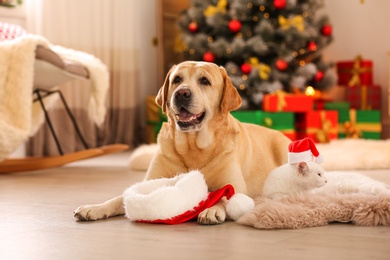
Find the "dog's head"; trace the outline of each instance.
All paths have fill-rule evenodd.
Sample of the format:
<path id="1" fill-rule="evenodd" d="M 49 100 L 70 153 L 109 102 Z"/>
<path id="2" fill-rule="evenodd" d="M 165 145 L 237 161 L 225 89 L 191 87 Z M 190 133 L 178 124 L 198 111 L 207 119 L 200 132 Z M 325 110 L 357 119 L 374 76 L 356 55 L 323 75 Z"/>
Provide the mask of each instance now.
<path id="1" fill-rule="evenodd" d="M 242 100 L 226 73 L 225 69 L 212 63 L 188 61 L 173 66 L 167 75 L 164 84 L 160 89 L 156 98 L 156 102 L 169 117 L 174 120 L 178 129 L 183 132 L 198 131 L 217 115 L 227 115 L 227 113 L 240 107 Z"/>

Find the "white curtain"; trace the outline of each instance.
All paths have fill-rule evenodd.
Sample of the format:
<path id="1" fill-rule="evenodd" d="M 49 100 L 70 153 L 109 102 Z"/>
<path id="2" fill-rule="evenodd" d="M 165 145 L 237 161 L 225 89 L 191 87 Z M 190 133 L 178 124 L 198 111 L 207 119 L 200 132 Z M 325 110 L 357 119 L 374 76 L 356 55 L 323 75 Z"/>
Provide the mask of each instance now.
<path id="1" fill-rule="evenodd" d="M 146 7 L 144 1 L 130 0 L 26 0 L 26 29 L 30 32 L 44 36 L 53 44 L 89 53 L 102 60 L 110 70 L 110 89 L 107 104 L 108 108 L 106 121 L 103 129 L 98 129 L 87 119 L 86 112 L 89 95 L 88 82 L 76 81 L 60 86 L 77 119 L 81 123 L 81 128 L 90 146 L 98 146 L 110 143 L 126 143 L 132 146 L 143 141 L 142 128 L 143 117 L 144 97 L 148 92 L 141 88 L 141 66 L 146 63 L 141 61 L 141 49 L 143 44 L 143 21 L 142 12 Z M 61 130 L 60 139 L 66 138 L 65 147 L 66 152 L 83 149 L 75 136 L 70 123 L 65 123 L 64 111 L 61 106 L 57 105 L 52 113 L 56 121 L 57 129 Z M 47 127 L 43 127 L 34 139 L 30 142 L 29 153 L 35 155 L 51 154 L 56 153 L 53 140 L 49 135 Z M 155 86 L 151 86 L 150 94 L 155 92 Z M 155 2 L 149 1 L 149 5 Z M 153 9 L 150 13 L 153 17 Z"/>

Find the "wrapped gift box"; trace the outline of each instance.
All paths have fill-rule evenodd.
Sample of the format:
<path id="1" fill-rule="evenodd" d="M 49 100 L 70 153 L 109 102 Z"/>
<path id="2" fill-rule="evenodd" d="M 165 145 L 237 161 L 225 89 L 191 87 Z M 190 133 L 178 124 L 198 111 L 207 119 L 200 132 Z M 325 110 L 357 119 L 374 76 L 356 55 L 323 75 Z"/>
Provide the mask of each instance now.
<path id="1" fill-rule="evenodd" d="M 345 99 L 350 103 L 350 107 L 354 109 L 370 110 L 372 109 L 377 110 L 381 110 L 381 87 L 378 85 L 358 85 L 360 86 L 346 87 L 346 95 Z"/>
<path id="2" fill-rule="evenodd" d="M 349 110 L 350 108 L 350 103 L 348 102 L 338 101 L 336 102 L 328 100 L 314 100 L 314 110 Z"/>
<path id="3" fill-rule="evenodd" d="M 324 109 L 327 110 L 336 110 L 338 111 L 343 110 L 347 110 L 347 112 L 350 108 L 350 103 L 348 102 L 326 102 L 324 105 Z"/>
<path id="4" fill-rule="evenodd" d="M 345 122 L 349 120 L 349 116 L 350 104 L 349 102 L 328 102 L 324 104 L 324 109 L 327 110 L 336 110 L 338 113 L 338 138 L 344 138 L 346 137 L 345 132 L 340 131 L 340 130 L 343 126 Z"/>
<path id="5" fill-rule="evenodd" d="M 296 140 L 297 136 L 294 126 L 294 122 L 295 118 L 294 113 L 288 112 L 269 112 L 258 110 L 251 111 L 250 109 L 245 111 L 232 111 L 231 114 L 237 119 L 241 122 L 246 123 L 251 123 L 267 127 L 276 130 L 280 131 L 292 140 Z"/>
<path id="6" fill-rule="evenodd" d="M 262 118 L 263 111 L 259 110 L 239 110 L 235 111 L 232 111 L 231 114 L 238 120 L 243 123 L 250 123 L 260 125 Z"/>
<path id="7" fill-rule="evenodd" d="M 325 102 L 323 105 L 324 109 L 327 110 L 336 110 L 338 113 L 338 138 L 345 138 L 346 136 L 345 132 L 339 130 L 344 127 L 344 123 L 349 120 L 350 103 L 348 102 Z"/>
<path id="8" fill-rule="evenodd" d="M 379 110 L 360 110 L 350 109 L 347 117 L 343 119 L 345 121 L 339 120 L 339 133 L 348 138 L 353 138 L 376 139 L 381 139 L 381 129 L 382 131 L 381 122 L 381 115 Z"/>
<path id="9" fill-rule="evenodd" d="M 300 113 L 296 114 L 296 128 L 298 136 L 298 140 L 307 137 L 312 138 L 315 142 L 320 143 L 325 143 L 338 138 L 338 112 L 334 110 L 318 110 L 316 111 L 312 111 L 305 113 Z"/>
<path id="10" fill-rule="evenodd" d="M 283 92 L 279 92 L 274 94 L 268 94 L 264 95 L 263 102 L 263 110 L 269 112 L 305 112 L 313 110 L 313 98 L 302 94 L 288 94 Z"/>
<path id="11" fill-rule="evenodd" d="M 338 84 L 347 86 L 364 85 L 373 85 L 373 65 L 372 61 L 368 60 L 363 60 L 360 55 L 353 61 L 345 61 L 337 62 L 336 67 L 337 65 L 338 79 Z"/>
<path id="12" fill-rule="evenodd" d="M 155 96 L 148 96 L 146 99 L 146 117 L 147 121 L 146 130 L 146 141 L 148 144 L 156 142 L 158 133 L 160 130 L 162 126 L 163 122 L 167 122 L 167 117 L 163 114 L 161 109 L 155 102 Z"/>
<path id="13" fill-rule="evenodd" d="M 325 104 L 331 101 L 323 99 L 316 99 L 318 100 L 313 100 L 313 109 L 316 110 L 324 110 L 325 108 Z"/>

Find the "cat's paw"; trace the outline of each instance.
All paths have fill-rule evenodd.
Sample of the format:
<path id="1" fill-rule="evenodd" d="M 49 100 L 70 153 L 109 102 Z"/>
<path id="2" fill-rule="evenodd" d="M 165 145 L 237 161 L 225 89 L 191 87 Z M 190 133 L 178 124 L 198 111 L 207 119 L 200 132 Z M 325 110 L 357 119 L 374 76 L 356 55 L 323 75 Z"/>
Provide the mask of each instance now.
<path id="1" fill-rule="evenodd" d="M 226 218 L 226 212 L 223 208 L 219 207 L 210 207 L 201 212 L 198 216 L 198 223 L 204 225 L 212 225 L 219 224 L 224 222 Z"/>

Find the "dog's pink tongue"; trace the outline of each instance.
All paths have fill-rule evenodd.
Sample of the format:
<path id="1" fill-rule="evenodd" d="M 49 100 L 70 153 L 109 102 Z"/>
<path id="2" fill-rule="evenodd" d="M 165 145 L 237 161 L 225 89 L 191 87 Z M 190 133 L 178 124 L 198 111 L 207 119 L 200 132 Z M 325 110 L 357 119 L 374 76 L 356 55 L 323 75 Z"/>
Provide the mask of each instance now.
<path id="1" fill-rule="evenodd" d="M 198 119 L 204 113 L 194 114 L 190 113 L 190 112 L 183 108 L 181 108 L 179 114 L 177 116 L 177 120 L 184 122 L 190 122 L 197 123 L 194 120 Z"/>
<path id="2" fill-rule="evenodd" d="M 179 116 L 179 120 L 185 120 L 192 117 L 194 115 L 192 114 L 185 109 L 183 108 L 181 108 L 180 111 Z"/>

